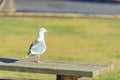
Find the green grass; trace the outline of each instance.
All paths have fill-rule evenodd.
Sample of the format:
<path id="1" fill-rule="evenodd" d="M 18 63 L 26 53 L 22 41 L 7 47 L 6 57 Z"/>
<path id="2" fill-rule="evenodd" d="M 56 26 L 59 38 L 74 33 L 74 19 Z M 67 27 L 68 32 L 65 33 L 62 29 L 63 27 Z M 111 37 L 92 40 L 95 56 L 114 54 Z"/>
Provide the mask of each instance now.
<path id="1" fill-rule="evenodd" d="M 103 75 L 93 78 L 81 78 L 81 80 L 120 80 L 120 53 L 120 20 L 114 19 L 115 20 L 101 19 L 80 19 L 60 18 L 9 18 L 3 17 L 1 18 L 0 19 L 0 46 L 1 44 L 0 52 L 0 56 L 3 57 L 10 57 L 25 58 L 27 54 L 28 49 L 31 42 L 35 40 L 37 35 L 37 32 L 39 28 L 44 27 L 51 31 L 51 34 L 46 34 L 45 36 L 45 40 L 47 45 L 47 49 L 45 53 L 41 57 L 45 59 L 65 60 L 74 61 L 86 62 L 105 63 L 115 64 L 115 69 L 112 71 Z M 33 74 L 14 72 L 10 72 L 0 71 L 0 76 L 5 76 L 24 77 L 28 78 L 30 75 L 32 78 L 47 77 L 51 77 L 53 78 L 55 76 L 47 75 Z"/>

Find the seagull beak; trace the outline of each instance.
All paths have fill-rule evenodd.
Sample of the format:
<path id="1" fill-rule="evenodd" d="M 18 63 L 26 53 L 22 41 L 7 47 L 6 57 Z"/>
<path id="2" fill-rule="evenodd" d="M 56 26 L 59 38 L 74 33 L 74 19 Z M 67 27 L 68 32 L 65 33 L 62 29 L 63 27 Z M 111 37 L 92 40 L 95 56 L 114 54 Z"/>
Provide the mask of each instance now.
<path id="1" fill-rule="evenodd" d="M 46 33 L 50 33 L 50 31 L 48 30 L 46 30 Z"/>

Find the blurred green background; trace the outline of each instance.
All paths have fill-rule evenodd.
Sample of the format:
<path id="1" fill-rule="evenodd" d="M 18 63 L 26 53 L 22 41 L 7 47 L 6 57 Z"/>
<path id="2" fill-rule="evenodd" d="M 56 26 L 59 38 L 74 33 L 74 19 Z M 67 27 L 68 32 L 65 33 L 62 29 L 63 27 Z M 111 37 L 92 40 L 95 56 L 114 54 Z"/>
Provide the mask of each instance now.
<path id="1" fill-rule="evenodd" d="M 0 17 L 0 55 L 1 57 L 5 57 L 22 58 L 22 59 L 26 58 L 29 47 L 31 43 L 32 42 L 36 39 L 37 35 L 38 29 L 43 27 L 47 29 L 52 32 L 49 34 L 45 34 L 45 40 L 47 47 L 45 54 L 41 55 L 41 58 L 44 59 L 62 60 L 73 61 L 85 62 L 106 63 L 115 64 L 115 69 L 103 75 L 93 78 L 81 78 L 81 80 L 120 80 L 120 30 L 120 20 L 118 19 L 104 19 L 78 18 L 40 18 L 24 18 Z M 6 76 L 21 77 L 30 78 L 38 78 L 42 77 L 42 78 L 46 77 L 51 78 L 55 78 L 55 76 L 53 75 L 44 75 L 29 73 L 12 72 L 4 71 L 0 71 L 0 76 Z"/>

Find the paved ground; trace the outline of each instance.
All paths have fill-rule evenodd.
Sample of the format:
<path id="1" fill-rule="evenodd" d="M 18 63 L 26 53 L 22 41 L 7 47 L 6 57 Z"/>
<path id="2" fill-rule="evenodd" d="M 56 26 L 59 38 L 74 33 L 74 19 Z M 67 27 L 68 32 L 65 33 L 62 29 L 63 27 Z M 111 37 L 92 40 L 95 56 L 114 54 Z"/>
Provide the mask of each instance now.
<path id="1" fill-rule="evenodd" d="M 61 0 L 15 0 L 15 6 L 18 12 L 20 11 L 29 12 L 55 12 L 70 13 L 77 13 L 92 14 L 118 14 L 116 15 L 120 14 L 120 3 L 108 3 L 94 2 L 82 1 L 76 0 L 78 1 L 66 0 L 67 1 Z"/>

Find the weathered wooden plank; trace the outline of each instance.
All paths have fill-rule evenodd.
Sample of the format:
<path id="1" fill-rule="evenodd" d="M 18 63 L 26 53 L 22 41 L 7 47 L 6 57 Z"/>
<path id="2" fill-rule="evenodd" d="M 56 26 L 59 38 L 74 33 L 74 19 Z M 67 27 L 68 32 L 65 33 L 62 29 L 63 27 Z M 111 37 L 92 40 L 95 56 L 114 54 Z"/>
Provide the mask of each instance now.
<path id="1" fill-rule="evenodd" d="M 0 77 L 0 80 L 53 80 L 51 79 L 35 79 L 25 78 L 21 78 L 9 77 Z"/>
<path id="2" fill-rule="evenodd" d="M 107 64 L 101 64 L 85 63 L 76 62 L 62 61 L 47 60 L 43 60 L 42 59 L 43 63 L 36 63 L 32 61 L 24 59 L 24 60 L 11 59 L 7 58 L 0 58 L 0 70 L 14 71 L 25 72 L 40 73 L 50 74 L 65 75 L 74 76 L 89 77 L 93 77 L 99 75 L 100 75 L 111 70 L 112 68 L 113 70 L 113 65 Z"/>

